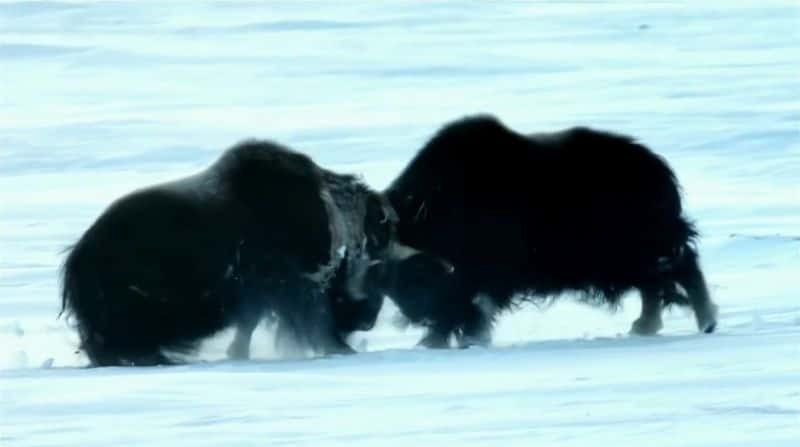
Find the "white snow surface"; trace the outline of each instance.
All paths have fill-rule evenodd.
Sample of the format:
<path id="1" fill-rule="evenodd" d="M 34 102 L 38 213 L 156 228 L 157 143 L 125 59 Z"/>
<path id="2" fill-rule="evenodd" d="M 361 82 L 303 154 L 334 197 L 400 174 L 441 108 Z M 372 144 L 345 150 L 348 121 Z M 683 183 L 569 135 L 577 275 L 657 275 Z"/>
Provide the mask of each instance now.
<path id="1" fill-rule="evenodd" d="M 796 1 L 725 1 L 304 2 L 198 2 L 0 2 L 0 446 L 432 445 L 573 446 L 800 446 L 800 6 Z M 550 131 L 581 124 L 631 134 L 667 158 L 683 183 L 687 212 L 699 223 L 703 265 L 721 314 L 717 334 L 698 335 L 688 311 L 669 311 L 661 335 L 644 339 L 626 334 L 640 307 L 633 293 L 617 313 L 581 306 L 566 298 L 550 309 L 525 308 L 500 319 L 493 348 L 433 352 L 413 347 L 421 331 L 392 325 L 395 309 L 388 303 L 375 330 L 353 336 L 358 356 L 281 360 L 273 354 L 268 330 L 255 333 L 254 361 L 234 362 L 223 359 L 230 331 L 210 340 L 192 364 L 174 367 L 86 369 L 86 358 L 75 352 L 78 337 L 59 314 L 58 275 L 62 254 L 112 200 L 136 188 L 197 173 L 226 148 L 247 137 L 271 138 L 308 153 L 327 168 L 361 174 L 374 188 L 384 187 L 439 125 L 464 114 L 494 112 L 510 126 L 524 132 Z"/>

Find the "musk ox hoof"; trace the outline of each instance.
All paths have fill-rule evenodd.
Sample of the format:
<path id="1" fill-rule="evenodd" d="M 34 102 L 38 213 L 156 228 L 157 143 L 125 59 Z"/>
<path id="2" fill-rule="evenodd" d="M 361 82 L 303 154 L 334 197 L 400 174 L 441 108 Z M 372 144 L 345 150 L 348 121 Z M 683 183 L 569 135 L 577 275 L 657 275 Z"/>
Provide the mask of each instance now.
<path id="1" fill-rule="evenodd" d="M 475 347 L 487 348 L 491 345 L 491 340 L 477 337 L 467 337 L 459 341 L 459 348 L 464 349 Z"/>
<path id="2" fill-rule="evenodd" d="M 327 357 L 352 355 L 357 353 L 357 351 L 348 345 L 349 346 L 339 346 L 326 349 L 324 355 Z"/>
<path id="3" fill-rule="evenodd" d="M 228 348 L 226 352 L 228 359 L 233 360 L 247 360 L 250 358 L 249 345 L 233 342 Z"/>
<path id="4" fill-rule="evenodd" d="M 650 336 L 655 335 L 663 328 L 663 324 L 660 319 L 644 318 L 639 318 L 634 321 L 631 328 L 630 333 L 634 335 L 645 336 Z"/>
<path id="5" fill-rule="evenodd" d="M 441 334 L 432 332 L 428 334 L 423 338 L 421 339 L 417 345 L 423 347 L 430 349 L 450 349 L 449 334 Z"/>
<path id="6" fill-rule="evenodd" d="M 710 334 L 714 332 L 717 325 L 718 305 L 711 303 L 706 311 L 697 313 L 697 318 L 698 330 L 702 333 Z"/>
<path id="7" fill-rule="evenodd" d="M 479 334 L 464 335 L 458 338 L 458 347 L 463 349 L 473 347 L 477 347 L 488 348 L 491 343 L 491 334 L 487 332 L 483 332 Z"/>

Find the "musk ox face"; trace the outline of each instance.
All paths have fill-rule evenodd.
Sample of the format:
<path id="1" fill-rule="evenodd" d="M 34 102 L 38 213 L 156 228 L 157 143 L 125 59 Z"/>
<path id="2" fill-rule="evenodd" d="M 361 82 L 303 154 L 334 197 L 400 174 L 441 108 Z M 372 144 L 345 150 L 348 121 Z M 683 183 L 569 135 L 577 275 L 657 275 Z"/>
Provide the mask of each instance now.
<path id="1" fill-rule="evenodd" d="M 373 264 L 370 268 L 365 279 L 365 289 L 382 297 L 386 294 L 396 303 L 405 317 L 410 321 L 419 322 L 442 310 L 435 308 L 443 302 L 436 298 L 448 293 L 453 287 L 457 286 L 455 269 L 451 263 L 438 256 L 429 253 L 411 249 L 398 243 L 401 251 L 406 251 L 403 256 L 394 256 L 381 263 Z"/>
<path id="2" fill-rule="evenodd" d="M 395 241 L 395 237 L 398 220 L 397 214 L 394 209 L 382 195 L 373 192 L 368 198 L 367 202 L 364 225 L 366 252 L 372 263 L 375 263 L 392 256 L 392 246 Z"/>
<path id="3" fill-rule="evenodd" d="M 428 216 L 430 202 L 434 199 L 436 180 L 429 177 L 423 168 L 422 172 L 414 172 L 413 181 L 406 182 L 402 185 L 395 184 L 387 191 L 387 195 L 395 208 L 398 215 L 404 218 L 414 222 L 425 220 Z"/>
<path id="4" fill-rule="evenodd" d="M 369 197 L 364 226 L 366 253 L 370 260 L 370 267 L 386 263 L 388 267 L 393 268 L 410 257 L 423 254 L 420 250 L 412 246 L 400 242 L 397 233 L 399 222 L 398 214 L 384 195 L 375 194 Z M 448 271 L 453 271 L 453 266 L 446 260 L 428 253 L 427 257 L 439 264 L 439 268 L 444 268 Z"/>
<path id="5" fill-rule="evenodd" d="M 374 326 L 385 295 L 397 294 L 422 299 L 427 302 L 432 300 L 423 298 L 445 282 L 454 269 L 451 263 L 441 258 L 399 242 L 397 238 L 397 229 L 399 222 L 396 212 L 384 195 L 371 192 L 367 202 L 364 223 L 364 240 L 363 261 L 357 264 L 356 270 L 363 271 L 348 275 L 344 270 L 335 276 L 349 279 L 351 283 L 346 293 L 340 294 L 334 293 L 334 312 L 342 332 L 351 332 L 357 330 L 369 330 Z"/>
<path id="6" fill-rule="evenodd" d="M 446 296 L 456 284 L 453 265 L 436 256 L 424 252 L 420 252 L 404 259 L 390 262 L 383 272 L 383 286 L 386 294 L 391 297 L 400 309 L 403 315 L 410 321 L 421 322 L 441 311 L 435 307 L 443 303 L 437 297 Z"/>

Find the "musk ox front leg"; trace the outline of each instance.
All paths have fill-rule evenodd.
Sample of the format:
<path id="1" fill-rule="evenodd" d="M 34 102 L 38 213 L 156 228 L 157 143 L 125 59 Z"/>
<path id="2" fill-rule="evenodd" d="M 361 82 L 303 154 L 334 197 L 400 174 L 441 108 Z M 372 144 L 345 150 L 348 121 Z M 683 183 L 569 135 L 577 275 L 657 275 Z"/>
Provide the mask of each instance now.
<path id="1" fill-rule="evenodd" d="M 322 291 L 311 292 L 312 300 L 319 304 L 310 316 L 309 321 L 312 330 L 309 333 L 309 346 L 313 351 L 324 355 L 341 354 L 352 354 L 356 352 L 346 341 L 343 334 L 338 330 L 333 311 L 331 307 L 331 302 L 326 295 Z"/>
<path id="2" fill-rule="evenodd" d="M 466 348 L 474 346 L 488 347 L 491 343 L 494 316 L 497 311 L 496 300 L 489 296 L 484 294 L 479 294 L 472 299 L 472 305 L 468 307 L 463 326 L 457 334 L 457 343 L 460 348 Z"/>
<path id="3" fill-rule="evenodd" d="M 710 333 L 716 329 L 718 307 L 711 301 L 703 274 L 699 267 L 696 251 L 687 245 L 679 256 L 674 260 L 670 270 L 652 283 L 639 286 L 642 298 L 642 307 L 641 316 L 632 324 L 631 333 L 638 335 L 652 335 L 658 332 L 663 326 L 661 314 L 664 303 L 676 303 L 682 305 L 690 305 L 694 311 L 699 332 Z M 683 289 L 684 293 L 679 292 L 678 286 Z"/>
<path id="4" fill-rule="evenodd" d="M 426 335 L 418 342 L 418 346 L 436 349 L 450 348 L 450 337 L 464 327 L 463 323 L 474 306 L 472 302 L 475 292 L 466 288 L 457 267 L 438 256 L 423 252 L 417 252 L 407 257 L 392 257 L 381 270 L 379 282 L 382 290 L 398 307 L 404 320 L 426 329 Z M 478 334 L 484 325 L 476 309 L 473 329 L 460 333 L 468 336 Z"/>
<path id="5" fill-rule="evenodd" d="M 253 279 L 252 272 L 245 273 L 242 268 L 241 261 L 241 251 L 245 241 L 240 241 L 225 275 L 227 289 L 225 294 L 237 303 L 237 310 L 234 315 L 235 335 L 226 352 L 228 358 L 232 360 L 246 360 L 250 358 L 250 350 L 253 332 L 261 320 L 268 315 L 267 308 L 268 297 L 266 284 L 260 279 Z"/>
<path id="6" fill-rule="evenodd" d="M 467 348 L 473 346 L 487 347 L 491 344 L 494 318 L 498 310 L 497 299 L 489 295 L 477 293 L 473 291 L 459 288 L 448 294 L 438 295 L 432 295 L 432 299 L 437 301 L 436 309 L 423 317 L 417 317 L 416 321 L 427 321 L 428 331 L 418 344 L 428 348 L 450 348 L 450 335 L 455 335 L 456 344 L 460 348 Z M 405 309 L 419 314 L 419 309 L 410 310 L 407 304 Z M 399 305 L 402 312 L 404 306 Z"/>
<path id="7" fill-rule="evenodd" d="M 226 352 L 229 359 L 234 360 L 246 360 L 250 358 L 250 347 L 253 333 L 261 318 L 257 313 L 241 319 L 237 322 L 234 339 L 229 346 Z"/>
<path id="8" fill-rule="evenodd" d="M 452 326 L 440 323 L 436 323 L 428 327 L 426 333 L 418 343 L 418 346 L 420 346 L 431 349 L 446 349 L 450 348 L 450 336 L 453 331 Z"/>
<path id="9" fill-rule="evenodd" d="M 655 335 L 663 328 L 662 315 L 663 290 L 659 286 L 650 286 L 644 286 L 639 288 L 641 296 L 642 307 L 640 317 L 634 321 L 630 333 L 637 335 Z"/>
<path id="10" fill-rule="evenodd" d="M 290 355 L 307 351 L 325 355 L 334 354 L 349 354 L 355 352 L 345 341 L 341 333 L 337 330 L 337 326 L 331 300 L 325 291 L 324 286 L 308 278 L 299 278 L 283 295 L 279 301 L 290 307 L 279 312 L 276 348 L 283 353 Z"/>
<path id="11" fill-rule="evenodd" d="M 478 300 L 488 299 L 481 296 L 469 301 L 469 294 L 457 299 L 452 299 L 450 310 L 432 315 L 432 322 L 428 322 L 426 335 L 419 341 L 417 345 L 432 349 L 445 349 L 450 348 L 450 337 L 454 334 L 457 347 L 462 349 L 474 346 L 488 347 L 491 343 L 493 314 L 485 312 L 479 304 L 472 302 Z M 465 302 L 467 303 L 460 305 L 456 304 Z"/>

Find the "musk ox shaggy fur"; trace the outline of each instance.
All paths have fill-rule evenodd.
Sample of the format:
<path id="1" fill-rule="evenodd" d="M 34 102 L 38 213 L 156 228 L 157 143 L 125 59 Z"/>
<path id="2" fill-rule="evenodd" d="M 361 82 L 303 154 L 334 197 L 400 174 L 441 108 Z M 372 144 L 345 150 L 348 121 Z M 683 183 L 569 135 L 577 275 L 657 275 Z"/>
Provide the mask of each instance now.
<path id="1" fill-rule="evenodd" d="M 294 346 L 324 354 L 353 352 L 344 337 L 352 331 L 372 327 L 384 297 L 378 290 L 365 290 L 366 273 L 396 252 L 413 253 L 392 243 L 397 217 L 386 200 L 353 176 L 336 174 L 319 167 L 307 156 L 267 141 L 246 141 L 228 150 L 211 166 L 197 175 L 133 192 L 111 204 L 72 247 L 63 266 L 62 305 L 77 325 L 81 347 L 93 365 L 149 365 L 175 362 L 174 354 L 192 352 L 200 340 L 232 325 L 237 331 L 228 351 L 230 358 L 247 358 L 252 331 L 263 317 L 277 321 L 279 339 L 292 341 Z"/>
<path id="2" fill-rule="evenodd" d="M 712 332 L 716 324 L 716 307 L 710 299 L 695 249 L 696 230 L 683 214 L 678 182 L 665 160 L 629 137 L 585 128 L 574 128 L 556 133 L 524 135 L 512 131 L 494 117 L 482 115 L 465 118 L 446 125 L 425 145 L 385 192 L 399 216 L 398 240 L 448 260 L 456 267 L 452 275 L 443 275 L 439 266 L 420 256 L 407 259 L 391 281 L 389 294 L 410 321 L 427 327 L 427 333 L 420 343 L 429 347 L 447 347 L 452 334 L 460 346 L 489 343 L 493 320 L 499 312 L 522 300 L 552 299 L 567 291 L 579 292 L 586 301 L 617 305 L 623 292 L 638 288 L 642 302 L 641 316 L 633 323 L 632 333 L 653 334 L 662 328 L 661 308 L 671 304 L 691 306 L 701 332 Z"/>

